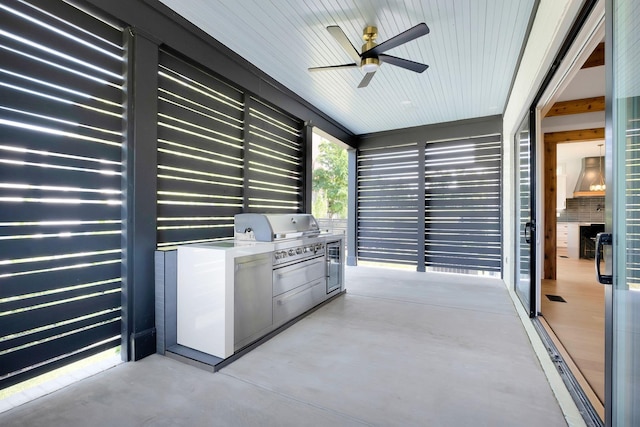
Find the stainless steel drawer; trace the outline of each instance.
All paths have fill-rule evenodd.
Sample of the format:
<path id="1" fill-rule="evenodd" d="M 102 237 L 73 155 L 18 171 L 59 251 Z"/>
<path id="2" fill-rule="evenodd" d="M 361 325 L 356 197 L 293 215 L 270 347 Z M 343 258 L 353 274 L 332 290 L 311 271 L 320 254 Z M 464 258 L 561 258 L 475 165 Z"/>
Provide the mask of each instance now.
<path id="1" fill-rule="evenodd" d="M 325 257 L 321 257 L 306 261 L 273 270 L 273 297 L 293 289 L 299 286 L 312 281 L 325 278 L 326 274 Z"/>
<path id="2" fill-rule="evenodd" d="M 273 313 L 274 327 L 283 324 L 310 309 L 322 301 L 326 296 L 326 283 L 324 279 L 312 282 L 280 295 L 273 298 Z"/>

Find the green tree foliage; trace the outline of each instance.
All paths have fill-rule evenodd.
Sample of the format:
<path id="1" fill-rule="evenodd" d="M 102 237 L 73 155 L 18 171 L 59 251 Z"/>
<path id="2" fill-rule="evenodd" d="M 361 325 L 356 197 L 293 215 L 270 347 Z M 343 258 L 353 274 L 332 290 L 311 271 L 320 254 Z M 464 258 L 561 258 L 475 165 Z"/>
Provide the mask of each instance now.
<path id="1" fill-rule="evenodd" d="M 322 141 L 319 146 L 319 153 L 316 166 L 313 173 L 313 192 L 324 193 L 327 203 L 327 212 L 329 218 L 340 217 L 346 218 L 348 193 L 348 160 L 346 150 L 331 142 L 327 141 Z"/>

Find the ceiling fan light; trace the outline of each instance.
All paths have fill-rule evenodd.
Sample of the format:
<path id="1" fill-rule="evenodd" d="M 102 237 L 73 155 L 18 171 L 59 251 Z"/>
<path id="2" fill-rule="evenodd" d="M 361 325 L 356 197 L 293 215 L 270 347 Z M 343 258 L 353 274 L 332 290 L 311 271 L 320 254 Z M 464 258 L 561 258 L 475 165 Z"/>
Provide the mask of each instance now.
<path id="1" fill-rule="evenodd" d="M 379 59 L 377 58 L 372 57 L 370 58 L 366 58 L 362 59 L 361 66 L 362 70 L 366 73 L 371 73 L 376 71 L 379 67 Z"/>
<path id="2" fill-rule="evenodd" d="M 364 64 L 362 67 L 363 71 L 367 73 L 375 72 L 378 69 L 379 65 L 374 63 L 369 63 L 371 64 Z"/>

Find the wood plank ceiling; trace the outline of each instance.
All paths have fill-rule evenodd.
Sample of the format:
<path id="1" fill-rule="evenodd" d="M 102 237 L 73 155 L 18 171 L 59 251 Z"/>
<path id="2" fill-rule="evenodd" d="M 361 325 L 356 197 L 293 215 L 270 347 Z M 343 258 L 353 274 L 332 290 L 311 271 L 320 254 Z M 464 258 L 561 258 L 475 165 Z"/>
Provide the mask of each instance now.
<path id="1" fill-rule="evenodd" d="M 356 134 L 360 134 L 499 114 L 503 112 L 534 5 L 536 0 L 276 0 L 247 0 L 225 1 L 197 0 L 159 0 L 164 4 L 233 50 Z M 340 64 L 353 62 L 326 30 L 328 25 L 339 25 L 359 51 L 362 42 L 362 29 L 368 25 L 378 26 L 378 44 L 421 22 L 425 22 L 431 30 L 430 34 L 391 50 L 386 53 L 431 65 L 424 73 L 418 74 L 384 63 L 367 88 L 356 88 L 365 73 L 359 69 L 346 69 L 312 73 L 308 72 L 309 67 Z"/>

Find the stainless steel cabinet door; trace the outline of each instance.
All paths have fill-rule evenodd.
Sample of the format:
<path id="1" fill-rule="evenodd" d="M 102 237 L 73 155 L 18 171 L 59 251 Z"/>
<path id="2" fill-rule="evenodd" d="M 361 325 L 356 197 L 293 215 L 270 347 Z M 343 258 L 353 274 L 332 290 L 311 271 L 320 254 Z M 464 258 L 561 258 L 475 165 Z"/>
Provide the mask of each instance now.
<path id="1" fill-rule="evenodd" d="M 272 317 L 272 260 L 271 253 L 238 258 L 235 260 L 234 289 L 234 346 L 236 350 L 256 339 L 271 328 L 273 322 Z"/>

